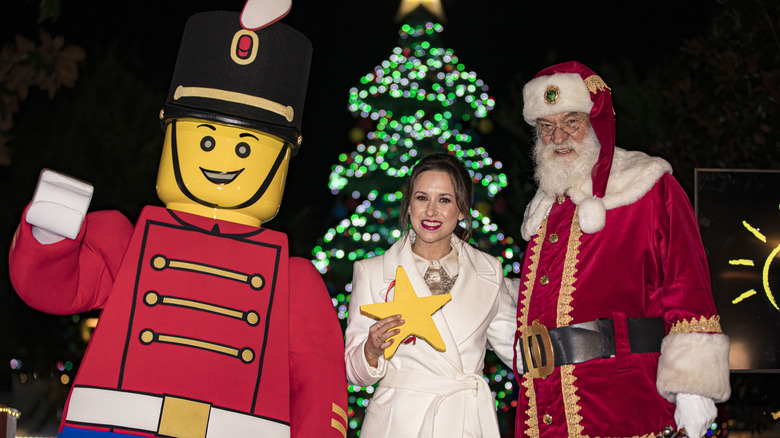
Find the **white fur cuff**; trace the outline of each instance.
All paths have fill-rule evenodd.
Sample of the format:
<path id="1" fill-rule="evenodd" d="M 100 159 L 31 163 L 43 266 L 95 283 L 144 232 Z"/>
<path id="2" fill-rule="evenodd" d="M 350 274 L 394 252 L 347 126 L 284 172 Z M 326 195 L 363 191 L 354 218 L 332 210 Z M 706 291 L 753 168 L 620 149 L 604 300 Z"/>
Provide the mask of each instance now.
<path id="1" fill-rule="evenodd" d="M 658 366 L 657 379 L 656 383 L 659 394 L 669 401 L 675 402 L 677 393 L 685 393 L 701 395 L 712 399 L 716 402 L 722 402 L 728 399 L 730 395 L 729 370 L 729 338 L 722 334 L 692 333 L 675 333 L 665 337 L 662 344 Z"/>

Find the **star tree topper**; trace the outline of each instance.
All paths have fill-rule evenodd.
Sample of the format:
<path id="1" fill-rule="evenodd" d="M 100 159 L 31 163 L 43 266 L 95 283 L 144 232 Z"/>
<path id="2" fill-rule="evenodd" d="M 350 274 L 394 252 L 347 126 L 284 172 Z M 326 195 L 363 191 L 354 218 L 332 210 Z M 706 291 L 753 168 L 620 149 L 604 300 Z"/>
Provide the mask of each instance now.
<path id="1" fill-rule="evenodd" d="M 442 21 L 446 21 L 443 8 L 440 0 L 402 0 L 402 1 L 396 16 L 396 21 L 402 20 L 414 10 L 421 6 L 425 8 L 438 19 Z"/>
<path id="2" fill-rule="evenodd" d="M 390 359 L 400 345 L 401 341 L 412 335 L 424 339 L 435 349 L 442 352 L 446 350 L 444 342 L 432 318 L 433 314 L 453 298 L 450 293 L 436 295 L 425 297 L 418 297 L 413 288 L 403 267 L 399 266 L 396 271 L 395 290 L 393 300 L 389 302 L 364 305 L 360 306 L 361 313 L 377 320 L 390 316 L 400 314 L 405 323 L 399 327 L 400 333 L 391 337 L 394 341 L 384 352 L 385 359 Z"/>

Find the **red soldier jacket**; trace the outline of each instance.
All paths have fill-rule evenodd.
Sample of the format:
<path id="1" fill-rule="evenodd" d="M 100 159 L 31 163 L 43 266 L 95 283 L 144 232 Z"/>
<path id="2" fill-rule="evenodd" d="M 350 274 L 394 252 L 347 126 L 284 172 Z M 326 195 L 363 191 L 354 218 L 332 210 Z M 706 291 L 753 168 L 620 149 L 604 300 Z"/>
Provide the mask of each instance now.
<path id="1" fill-rule="evenodd" d="M 62 436 L 77 436 L 82 429 L 140 436 L 267 437 L 345 437 L 347 423 L 343 336 L 330 298 L 318 273 L 308 260 L 288 257 L 287 237 L 282 233 L 155 207 L 144 208 L 135 228 L 117 211 L 89 213 L 77 239 L 42 245 L 32 236 L 31 227 L 23 220 L 9 252 L 11 278 L 17 292 L 30 306 L 48 313 L 69 314 L 102 308 L 98 324 L 76 376 L 61 424 Z"/>
<path id="2" fill-rule="evenodd" d="M 708 266 L 688 197 L 669 172 L 671 167 L 663 160 L 617 148 L 604 201 L 607 214 L 600 230 L 584 206 L 590 197 L 590 181 L 565 197 L 552 198 L 540 191 L 526 210 L 522 233 L 529 242 L 524 261 L 518 300 L 518 338 L 533 325 L 535 321 L 551 330 L 601 320 L 611 325 L 613 353 L 579 363 L 556 366 L 546 378 L 518 374 L 519 390 L 515 437 L 654 437 L 667 426 L 674 426 L 674 401 L 677 393 L 699 394 L 721 402 L 729 397 L 728 340 L 722 333 L 711 293 Z M 633 322 L 655 318 L 660 331 L 655 352 L 636 351 L 633 341 L 648 337 L 642 332 L 635 336 Z M 525 372 L 546 359 L 536 355 L 524 368 Z M 516 372 L 523 368 L 523 349 L 517 349 Z"/>

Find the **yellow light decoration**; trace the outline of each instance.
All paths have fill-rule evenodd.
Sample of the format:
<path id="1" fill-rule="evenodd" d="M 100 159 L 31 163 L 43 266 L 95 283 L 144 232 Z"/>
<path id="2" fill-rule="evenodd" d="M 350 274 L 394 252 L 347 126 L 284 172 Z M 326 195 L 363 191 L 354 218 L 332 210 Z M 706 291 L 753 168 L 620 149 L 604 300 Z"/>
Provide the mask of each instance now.
<path id="1" fill-rule="evenodd" d="M 766 296 L 771 306 L 780 311 L 780 309 L 769 284 L 769 271 L 772 263 L 780 252 L 780 244 L 771 250 L 763 265 L 761 275 L 763 288 Z M 765 235 L 760 232 L 759 229 L 752 226 L 746 221 L 742 221 L 742 225 L 754 236 L 763 243 L 767 243 L 767 239 Z M 751 267 L 755 266 L 755 261 L 748 259 L 731 259 L 728 263 L 733 266 L 744 266 Z M 732 304 L 737 304 L 743 301 L 743 300 L 756 294 L 755 290 L 751 289 L 732 300 Z"/>
<path id="2" fill-rule="evenodd" d="M 15 418 L 19 418 L 20 416 L 20 411 L 17 410 L 9 407 L 3 406 L 1 407 L 0 408 L 0 415 L 3 414 L 7 415 L 7 416 Z"/>

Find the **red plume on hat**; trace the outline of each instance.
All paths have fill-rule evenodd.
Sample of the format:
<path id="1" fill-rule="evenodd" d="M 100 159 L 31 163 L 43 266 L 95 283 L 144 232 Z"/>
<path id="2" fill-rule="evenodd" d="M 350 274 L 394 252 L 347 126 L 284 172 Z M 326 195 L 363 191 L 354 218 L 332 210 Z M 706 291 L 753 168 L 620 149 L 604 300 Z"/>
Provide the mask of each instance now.
<path id="1" fill-rule="evenodd" d="M 549 67 L 541 71 L 523 87 L 524 107 L 523 114 L 526 121 L 534 127 L 538 118 L 574 111 L 589 113 L 589 118 L 600 145 L 599 157 L 591 172 L 593 197 L 603 198 L 605 193 L 612 164 L 615 145 L 615 120 L 610 89 L 599 76 L 586 66 L 576 61 L 570 61 Z"/>

